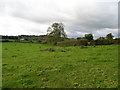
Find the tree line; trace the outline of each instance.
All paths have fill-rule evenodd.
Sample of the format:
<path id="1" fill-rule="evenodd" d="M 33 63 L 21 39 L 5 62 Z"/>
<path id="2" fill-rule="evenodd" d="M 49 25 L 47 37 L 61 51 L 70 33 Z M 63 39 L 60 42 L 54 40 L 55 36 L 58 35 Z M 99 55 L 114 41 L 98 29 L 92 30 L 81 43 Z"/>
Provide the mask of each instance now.
<path id="1" fill-rule="evenodd" d="M 106 45 L 115 44 L 119 44 L 120 42 L 120 38 L 113 39 L 114 35 L 113 37 L 112 33 L 107 34 L 106 37 L 99 37 L 99 38 L 95 40 L 93 39 L 93 35 L 91 34 L 85 34 L 84 37 L 79 37 L 76 39 L 71 39 L 67 38 L 67 36 L 64 30 L 64 25 L 61 23 L 54 23 L 49 27 L 48 28 L 47 32 L 48 32 L 45 40 L 44 41 L 45 44 L 49 44 L 61 46 L 76 46 L 85 45 L 83 46 L 92 45 Z"/>
<path id="2" fill-rule="evenodd" d="M 84 46 L 91 45 L 106 45 L 115 44 L 119 44 L 120 42 L 120 38 L 117 38 L 113 39 L 114 35 L 113 37 L 112 33 L 107 34 L 105 37 L 100 37 L 95 40 L 93 39 L 93 35 L 91 34 L 85 34 L 84 37 L 79 37 L 75 39 L 73 39 L 67 38 L 67 35 L 64 30 L 64 26 L 63 23 L 53 23 L 49 28 L 48 26 L 47 33 L 46 35 L 27 35 L 11 36 L 2 36 L 2 39 L 5 39 L 4 42 L 5 40 L 10 41 L 7 39 L 13 39 L 18 42 L 22 41 L 20 40 L 22 39 L 26 40 L 26 41 L 34 43 L 35 42 L 43 44 L 57 45 L 60 46 L 75 46 L 86 45 Z"/>

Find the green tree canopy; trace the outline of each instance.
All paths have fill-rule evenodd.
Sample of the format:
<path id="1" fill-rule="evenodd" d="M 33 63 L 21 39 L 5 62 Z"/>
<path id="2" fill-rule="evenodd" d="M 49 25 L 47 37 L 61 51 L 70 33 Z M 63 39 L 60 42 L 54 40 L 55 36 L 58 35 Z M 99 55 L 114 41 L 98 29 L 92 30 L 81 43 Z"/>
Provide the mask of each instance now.
<path id="1" fill-rule="evenodd" d="M 113 37 L 112 33 L 110 33 L 106 35 L 106 39 L 113 39 L 114 35 Z"/>
<path id="2" fill-rule="evenodd" d="M 93 40 L 93 35 L 91 34 L 85 34 L 85 39 L 87 39 L 89 41 Z"/>
<path id="3" fill-rule="evenodd" d="M 55 37 L 62 37 L 66 38 L 67 36 L 65 32 L 64 31 L 64 25 L 61 23 L 53 23 L 52 26 L 48 27 L 47 32 L 48 32 L 47 35 Z"/>
<path id="4" fill-rule="evenodd" d="M 63 41 L 65 37 L 66 39 L 67 37 L 67 36 L 64 30 L 64 25 L 61 23 L 54 23 L 49 27 L 48 27 L 47 31 L 47 35 L 46 42 L 50 44 L 56 45 L 57 43 L 58 42 Z"/>

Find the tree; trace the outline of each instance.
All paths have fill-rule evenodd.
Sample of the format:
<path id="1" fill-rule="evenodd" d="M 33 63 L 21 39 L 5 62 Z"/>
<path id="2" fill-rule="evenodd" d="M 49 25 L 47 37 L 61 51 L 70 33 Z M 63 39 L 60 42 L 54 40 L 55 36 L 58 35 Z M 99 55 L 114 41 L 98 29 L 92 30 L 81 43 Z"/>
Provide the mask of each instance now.
<path id="1" fill-rule="evenodd" d="M 63 39 L 68 37 L 67 36 L 65 32 L 64 31 L 64 25 L 61 23 L 54 23 L 49 27 L 48 27 L 47 31 L 47 35 L 46 42 L 50 44 L 55 45 L 57 44 L 57 42 L 65 40 Z"/>
<path id="2" fill-rule="evenodd" d="M 48 27 L 47 32 L 48 32 L 47 35 L 55 37 L 62 37 L 66 38 L 67 36 L 65 32 L 64 31 L 64 25 L 61 23 L 53 23 L 51 27 Z"/>
<path id="3" fill-rule="evenodd" d="M 93 40 L 93 35 L 91 34 L 85 34 L 85 39 L 87 39 L 89 41 Z"/>
<path id="4" fill-rule="evenodd" d="M 113 39 L 114 36 L 110 33 L 106 35 L 106 39 Z"/>

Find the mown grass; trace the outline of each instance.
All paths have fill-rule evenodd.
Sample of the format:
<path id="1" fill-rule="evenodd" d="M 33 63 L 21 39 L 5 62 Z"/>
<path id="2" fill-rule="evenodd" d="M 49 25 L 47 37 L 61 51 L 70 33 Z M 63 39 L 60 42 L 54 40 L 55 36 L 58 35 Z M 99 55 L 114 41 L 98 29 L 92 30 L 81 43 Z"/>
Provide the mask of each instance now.
<path id="1" fill-rule="evenodd" d="M 118 45 L 110 45 L 98 46 L 94 47 L 90 46 L 88 48 L 72 47 L 65 47 L 51 46 L 39 44 L 22 43 L 18 43 L 13 42 L 9 43 L 3 43 L 2 52 L 3 52 L 2 57 L 2 61 L 3 61 L 2 65 L 3 73 L 3 88 L 117 88 L 118 86 Z M 56 51 L 55 52 L 45 51 L 43 50 L 48 48 L 52 48 Z M 62 50 L 66 51 L 64 52 L 60 51 Z"/>

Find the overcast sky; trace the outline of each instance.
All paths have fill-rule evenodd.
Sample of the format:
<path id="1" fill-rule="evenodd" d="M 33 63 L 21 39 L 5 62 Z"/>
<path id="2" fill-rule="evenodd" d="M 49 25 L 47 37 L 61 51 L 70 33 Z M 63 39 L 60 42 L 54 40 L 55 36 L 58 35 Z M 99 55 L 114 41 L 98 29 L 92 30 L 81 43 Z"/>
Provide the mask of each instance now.
<path id="1" fill-rule="evenodd" d="M 0 35 L 41 35 L 46 34 L 47 29 L 52 23 L 57 22 L 62 22 L 65 26 L 65 32 L 67 33 L 68 37 L 72 38 L 81 37 L 85 35 L 83 34 L 91 33 L 93 34 L 95 38 L 102 36 L 104 36 L 109 33 L 113 33 L 113 34 L 116 38 L 118 35 L 118 0 L 0 0 Z"/>

